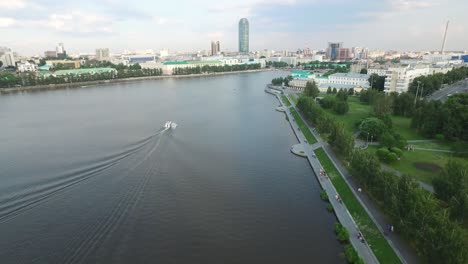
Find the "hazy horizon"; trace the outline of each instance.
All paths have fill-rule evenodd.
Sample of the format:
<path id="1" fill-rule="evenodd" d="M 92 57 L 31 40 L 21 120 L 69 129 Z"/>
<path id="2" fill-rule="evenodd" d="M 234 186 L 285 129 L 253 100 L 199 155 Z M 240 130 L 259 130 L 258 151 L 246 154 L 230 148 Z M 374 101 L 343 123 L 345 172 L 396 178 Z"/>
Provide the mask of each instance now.
<path id="1" fill-rule="evenodd" d="M 238 24 L 239 18 L 246 17 L 250 23 L 250 50 L 272 49 L 276 50 L 304 48 L 324 49 L 328 41 L 341 41 L 347 47 L 357 46 L 388 50 L 440 50 L 446 21 L 451 20 L 447 38 L 446 50 L 468 50 L 468 17 L 463 14 L 468 7 L 468 2 L 461 0 L 390 0 L 376 1 L 364 0 L 356 1 L 336 0 L 326 1 L 314 0 L 310 1 L 294 0 L 240 0 L 233 3 L 227 0 L 211 1 L 204 0 L 194 3 L 190 1 L 162 2 L 141 1 L 137 4 L 128 7 L 128 1 L 114 0 L 67 2 L 52 0 L 0 0 L 0 31 L 4 37 L 0 46 L 6 46 L 23 55 L 42 55 L 45 50 L 54 50 L 58 42 L 63 42 L 68 53 L 94 52 L 96 48 L 109 48 L 112 53 L 119 53 L 124 50 L 167 49 L 171 51 L 184 51 L 209 50 L 211 40 L 220 41 L 222 50 L 237 51 Z"/>

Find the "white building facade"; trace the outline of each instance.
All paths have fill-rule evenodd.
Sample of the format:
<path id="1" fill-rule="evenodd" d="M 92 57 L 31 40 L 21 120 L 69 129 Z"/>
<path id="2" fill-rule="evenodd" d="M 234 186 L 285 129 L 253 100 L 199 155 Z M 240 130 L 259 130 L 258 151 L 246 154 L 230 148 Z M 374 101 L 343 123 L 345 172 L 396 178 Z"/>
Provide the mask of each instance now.
<path id="1" fill-rule="evenodd" d="M 336 73 L 331 75 L 330 75 L 328 79 L 328 83 L 332 85 L 332 87 L 337 84 L 340 85 L 347 85 L 357 87 L 365 88 L 369 88 L 369 75 L 365 74 L 349 73 Z"/>
<path id="2" fill-rule="evenodd" d="M 10 51 L 2 53 L 0 53 L 0 61 L 4 62 L 3 63 L 3 67 L 7 67 L 12 66 L 13 68 L 16 64 L 15 57 L 14 58 L 14 53 Z"/>
<path id="3" fill-rule="evenodd" d="M 430 74 L 430 67 L 420 67 L 416 68 L 416 67 L 407 66 L 405 67 L 392 67 L 387 70 L 384 88 L 385 93 L 395 92 L 399 93 L 408 92 L 409 86 L 416 77 L 423 76 Z"/>
<path id="4" fill-rule="evenodd" d="M 386 76 L 387 74 L 388 69 L 386 68 L 368 68 L 368 72 L 367 70 L 368 75 L 376 74 L 380 76 Z"/>
<path id="5" fill-rule="evenodd" d="M 17 67 L 17 71 L 22 73 L 25 72 L 36 72 L 38 68 L 37 69 L 37 65 L 29 62 L 24 62 L 26 63 L 19 63 Z"/>

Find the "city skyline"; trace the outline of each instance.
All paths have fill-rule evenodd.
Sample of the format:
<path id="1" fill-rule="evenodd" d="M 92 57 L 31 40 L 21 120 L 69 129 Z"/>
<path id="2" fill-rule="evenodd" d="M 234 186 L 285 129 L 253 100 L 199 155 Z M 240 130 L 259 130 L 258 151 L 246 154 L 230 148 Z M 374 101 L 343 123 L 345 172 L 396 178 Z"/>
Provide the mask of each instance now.
<path id="1" fill-rule="evenodd" d="M 129 49 L 162 49 L 170 47 L 172 50 L 183 51 L 206 50 L 206 43 L 213 39 L 223 42 L 223 50 L 236 51 L 238 44 L 238 20 L 244 16 L 250 21 L 250 31 L 254 37 L 250 39 L 250 50 L 274 49 L 278 50 L 285 49 L 294 50 L 298 48 L 326 49 L 326 42 L 343 41 L 349 46 L 365 46 L 372 49 L 413 50 L 440 50 L 446 21 L 451 20 L 447 38 L 446 50 L 468 50 L 468 18 L 462 13 L 468 6 L 465 0 L 400 0 L 392 1 L 388 0 L 376 2 L 366 0 L 350 2 L 342 0 L 321 1 L 282 0 L 266 1 L 262 0 L 229 2 L 224 0 L 212 1 L 172 3 L 153 3 L 149 1 L 142 1 L 137 5 L 129 7 L 122 0 L 105 0 L 98 3 L 94 1 L 86 0 L 75 3 L 58 2 L 54 0 L 24 0 L 10 1 L 0 0 L 0 31 L 5 37 L 0 44 L 25 55 L 37 55 L 51 49 L 59 42 L 67 43 L 67 53 L 88 52 L 92 54 L 97 47 L 108 47 L 113 53 Z"/>

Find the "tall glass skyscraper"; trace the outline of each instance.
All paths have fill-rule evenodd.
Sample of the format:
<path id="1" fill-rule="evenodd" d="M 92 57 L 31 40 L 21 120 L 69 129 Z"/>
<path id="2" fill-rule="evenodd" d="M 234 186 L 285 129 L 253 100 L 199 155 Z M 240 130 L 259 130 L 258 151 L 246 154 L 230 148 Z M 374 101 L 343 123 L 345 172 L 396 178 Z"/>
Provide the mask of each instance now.
<path id="1" fill-rule="evenodd" d="M 242 18 L 239 22 L 239 52 L 242 53 L 248 53 L 249 51 L 249 23 L 247 19 L 246 18 Z"/>

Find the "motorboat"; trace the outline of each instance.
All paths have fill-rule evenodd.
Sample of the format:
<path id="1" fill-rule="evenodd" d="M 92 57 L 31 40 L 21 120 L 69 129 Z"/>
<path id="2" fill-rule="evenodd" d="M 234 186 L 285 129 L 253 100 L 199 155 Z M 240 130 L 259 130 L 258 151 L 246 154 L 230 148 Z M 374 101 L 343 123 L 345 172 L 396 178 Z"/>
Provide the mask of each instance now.
<path id="1" fill-rule="evenodd" d="M 164 126 L 166 129 L 174 129 L 178 126 L 177 125 L 176 123 L 171 121 L 167 121 Z"/>

